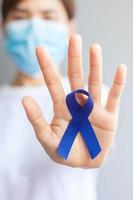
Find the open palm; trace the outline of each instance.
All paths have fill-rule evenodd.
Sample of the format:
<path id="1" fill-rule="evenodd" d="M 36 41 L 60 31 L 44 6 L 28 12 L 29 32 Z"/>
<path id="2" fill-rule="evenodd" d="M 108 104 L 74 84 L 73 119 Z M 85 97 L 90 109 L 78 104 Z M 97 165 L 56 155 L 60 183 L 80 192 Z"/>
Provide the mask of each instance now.
<path id="1" fill-rule="evenodd" d="M 90 67 L 88 79 L 88 91 L 92 96 L 94 100 L 94 108 L 89 118 L 90 121 L 98 139 L 102 149 L 101 153 L 94 159 L 92 160 L 89 155 L 83 140 L 80 134 L 77 136 L 67 160 L 65 160 L 57 154 L 56 150 L 68 125 L 71 120 L 71 116 L 67 108 L 65 99 L 65 95 L 63 87 L 61 81 L 61 79 L 51 58 L 47 51 L 41 47 L 37 47 L 37 55 L 44 78 L 46 84 L 50 93 L 53 103 L 54 116 L 51 125 L 47 123 L 39 107 L 35 101 L 30 97 L 23 97 L 23 104 L 28 117 L 35 131 L 37 137 L 41 144 L 48 154 L 55 162 L 73 167 L 94 168 L 98 167 L 102 165 L 106 159 L 109 151 L 111 147 L 114 140 L 117 129 L 119 109 L 120 100 L 125 83 L 126 75 L 126 69 L 125 65 L 120 65 L 117 70 L 111 87 L 109 91 L 107 101 L 105 107 L 101 103 L 102 79 L 102 52 L 100 46 L 96 44 L 93 44 L 90 49 Z M 78 89 L 84 88 L 84 83 L 82 61 L 82 43 L 80 35 L 71 36 L 69 43 L 68 58 L 68 77 L 70 85 L 72 91 Z M 83 95 L 79 95 L 76 97 L 80 104 L 84 104 L 86 99 Z"/>

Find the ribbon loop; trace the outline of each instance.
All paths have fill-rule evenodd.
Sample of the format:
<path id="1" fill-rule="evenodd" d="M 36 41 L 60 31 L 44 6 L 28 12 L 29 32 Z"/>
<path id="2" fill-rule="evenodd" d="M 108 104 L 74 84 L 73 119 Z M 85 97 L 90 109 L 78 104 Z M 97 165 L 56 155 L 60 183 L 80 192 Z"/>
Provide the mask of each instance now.
<path id="1" fill-rule="evenodd" d="M 69 111 L 72 117 L 72 119 L 69 124 L 63 136 L 57 149 L 58 154 L 64 158 L 65 159 L 67 159 L 74 141 L 78 133 L 80 132 L 85 143 L 89 154 L 93 160 L 101 151 L 101 148 L 93 129 L 88 119 L 88 118 L 92 111 L 94 106 L 93 100 L 89 93 L 86 91 L 82 89 L 78 89 L 80 90 L 75 90 L 75 91 L 67 95 L 66 99 L 66 103 Z M 82 106 L 77 102 L 76 98 L 76 94 L 78 94 L 78 93 L 86 95 L 88 98 L 85 104 Z"/>

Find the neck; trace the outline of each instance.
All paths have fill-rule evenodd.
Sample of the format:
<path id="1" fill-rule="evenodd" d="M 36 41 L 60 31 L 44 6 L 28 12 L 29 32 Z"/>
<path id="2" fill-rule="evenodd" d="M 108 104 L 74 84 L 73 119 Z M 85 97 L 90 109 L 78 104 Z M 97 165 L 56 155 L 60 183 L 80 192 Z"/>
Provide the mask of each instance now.
<path id="1" fill-rule="evenodd" d="M 39 86 L 43 85 L 41 86 L 45 85 L 44 81 L 43 76 L 38 76 L 40 77 L 33 78 L 24 74 L 20 72 L 17 72 L 16 76 L 15 77 L 11 83 L 12 86 Z"/>

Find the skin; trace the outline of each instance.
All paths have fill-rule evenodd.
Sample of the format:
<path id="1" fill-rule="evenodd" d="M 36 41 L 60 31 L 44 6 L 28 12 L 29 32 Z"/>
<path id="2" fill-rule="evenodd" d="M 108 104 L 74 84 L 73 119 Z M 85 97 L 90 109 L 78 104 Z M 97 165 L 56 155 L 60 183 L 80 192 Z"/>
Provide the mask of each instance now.
<path id="1" fill-rule="evenodd" d="M 15 7 L 15 8 L 11 10 L 11 12 L 7 15 L 6 19 L 2 22 L 2 26 L 3 32 L 4 34 L 4 29 L 7 24 L 15 20 L 22 20 L 27 19 L 38 18 L 50 20 L 54 20 L 60 23 L 68 25 L 69 29 L 68 39 L 72 34 L 74 34 L 76 30 L 75 19 L 69 20 L 65 7 L 64 9 L 64 6 L 60 0 L 25 0 L 21 2 Z M 26 75 L 19 71 L 18 70 L 16 76 L 14 79 L 11 84 L 11 85 L 16 86 L 35 86 L 44 84 L 43 76 L 40 76 L 36 78 L 33 78 Z"/>
<path id="2" fill-rule="evenodd" d="M 37 138 L 45 150 L 51 158 L 53 160 L 58 163 L 69 166 L 73 167 L 90 168 L 95 168 L 99 167 L 104 163 L 108 156 L 109 151 L 113 143 L 117 131 L 120 102 L 125 84 L 126 80 L 127 69 L 125 65 L 122 64 L 118 66 L 111 86 L 109 90 L 107 101 L 105 106 L 102 106 L 101 101 L 102 79 L 102 52 L 101 47 L 97 44 L 92 44 L 90 48 L 89 54 L 89 58 L 90 64 L 89 63 L 88 84 L 88 90 L 92 96 L 94 100 L 94 108 L 91 114 L 89 119 L 100 143 L 102 148 L 102 152 L 93 160 L 89 156 L 83 141 L 79 133 L 77 136 L 69 156 L 67 160 L 63 160 L 58 154 L 57 156 L 56 150 L 60 142 L 61 138 L 71 119 L 71 117 L 66 105 L 65 100 L 65 95 L 61 81 L 61 77 L 57 71 L 52 59 L 45 49 L 41 47 L 38 47 L 36 52 L 40 65 L 46 86 L 47 86 L 53 102 L 53 109 L 54 115 L 53 119 L 49 125 L 46 121 L 45 117 L 42 112 L 38 105 L 33 98 L 29 97 L 24 97 L 22 101 L 25 110 L 28 118 L 32 125 L 35 131 Z M 84 88 L 84 81 L 82 61 L 82 40 L 80 36 L 75 34 L 73 36 L 70 30 L 70 35 L 68 53 L 68 78 L 70 85 L 71 91 L 76 90 L 74 89 Z M 42 9 L 42 4 L 44 7 L 48 6 L 50 1 L 54 9 L 56 6 L 58 1 L 40 0 L 29 0 L 19 4 L 24 6 L 31 15 L 25 18 L 36 16 L 43 17 L 40 14 L 40 9 Z M 35 82 L 30 78 L 23 75 L 19 72 L 16 79 L 21 80 L 22 85 L 33 85 L 42 84 L 43 80 L 35 80 Z M 57 8 L 60 16 L 61 17 L 59 21 L 61 23 L 69 23 L 70 28 L 71 26 L 68 20 L 66 12 L 62 6 L 58 4 Z M 86 100 L 83 95 L 77 95 L 77 100 L 82 106 Z M 13 14 L 10 13 L 9 17 L 5 23 L 13 19 Z M 21 77 L 24 76 L 24 79 Z"/>
<path id="3" fill-rule="evenodd" d="M 125 65 L 120 65 L 117 70 L 112 84 L 109 90 L 107 101 L 105 106 L 103 107 L 101 103 L 102 75 L 102 52 L 100 46 L 96 44 L 93 44 L 90 49 L 90 65 L 89 67 L 90 71 L 88 77 L 88 90 L 93 97 L 94 101 L 94 108 L 92 112 L 90 117 L 90 121 L 98 139 L 101 145 L 102 151 L 96 158 L 92 160 L 89 156 L 83 141 L 79 133 L 77 136 L 69 156 L 67 160 L 63 160 L 58 154 L 57 156 L 56 150 L 60 142 L 61 138 L 71 119 L 71 117 L 66 105 L 65 100 L 65 96 L 64 91 L 62 85 L 60 76 L 56 70 L 51 58 L 48 54 L 46 50 L 41 47 L 37 47 L 37 55 L 43 74 L 45 82 L 47 86 L 53 102 L 53 108 L 54 116 L 52 121 L 49 125 L 46 121 L 44 116 L 35 100 L 30 97 L 24 97 L 22 101 L 26 112 L 29 119 L 35 131 L 37 137 L 40 142 L 45 150 L 52 159 L 56 162 L 65 165 L 73 167 L 92 168 L 97 168 L 101 166 L 105 161 L 108 156 L 109 151 L 114 141 L 117 130 L 119 110 L 120 101 L 125 83 L 126 75 L 127 70 Z M 69 44 L 68 63 L 68 77 L 71 89 L 71 91 L 84 87 L 83 69 L 82 64 L 82 45 L 81 38 L 79 35 L 75 35 L 70 38 Z M 78 101 L 83 105 L 85 98 L 84 96 L 78 96 Z"/>

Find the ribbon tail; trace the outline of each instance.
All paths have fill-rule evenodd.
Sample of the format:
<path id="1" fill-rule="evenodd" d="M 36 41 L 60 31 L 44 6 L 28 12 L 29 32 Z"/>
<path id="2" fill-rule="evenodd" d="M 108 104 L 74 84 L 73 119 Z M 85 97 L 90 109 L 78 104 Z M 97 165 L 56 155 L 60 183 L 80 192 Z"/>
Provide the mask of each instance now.
<path id="1" fill-rule="evenodd" d="M 74 141 L 78 133 L 79 128 L 75 124 L 73 121 L 73 119 L 69 124 L 63 136 L 59 145 L 57 149 L 58 154 L 65 159 L 67 159 L 69 154 Z"/>
<path id="2" fill-rule="evenodd" d="M 90 120 L 85 120 L 83 123 L 83 124 L 80 129 L 80 132 L 86 145 L 88 151 L 91 157 L 91 159 L 93 159 L 101 152 L 101 148 L 97 138 L 93 129 L 89 121 Z"/>

